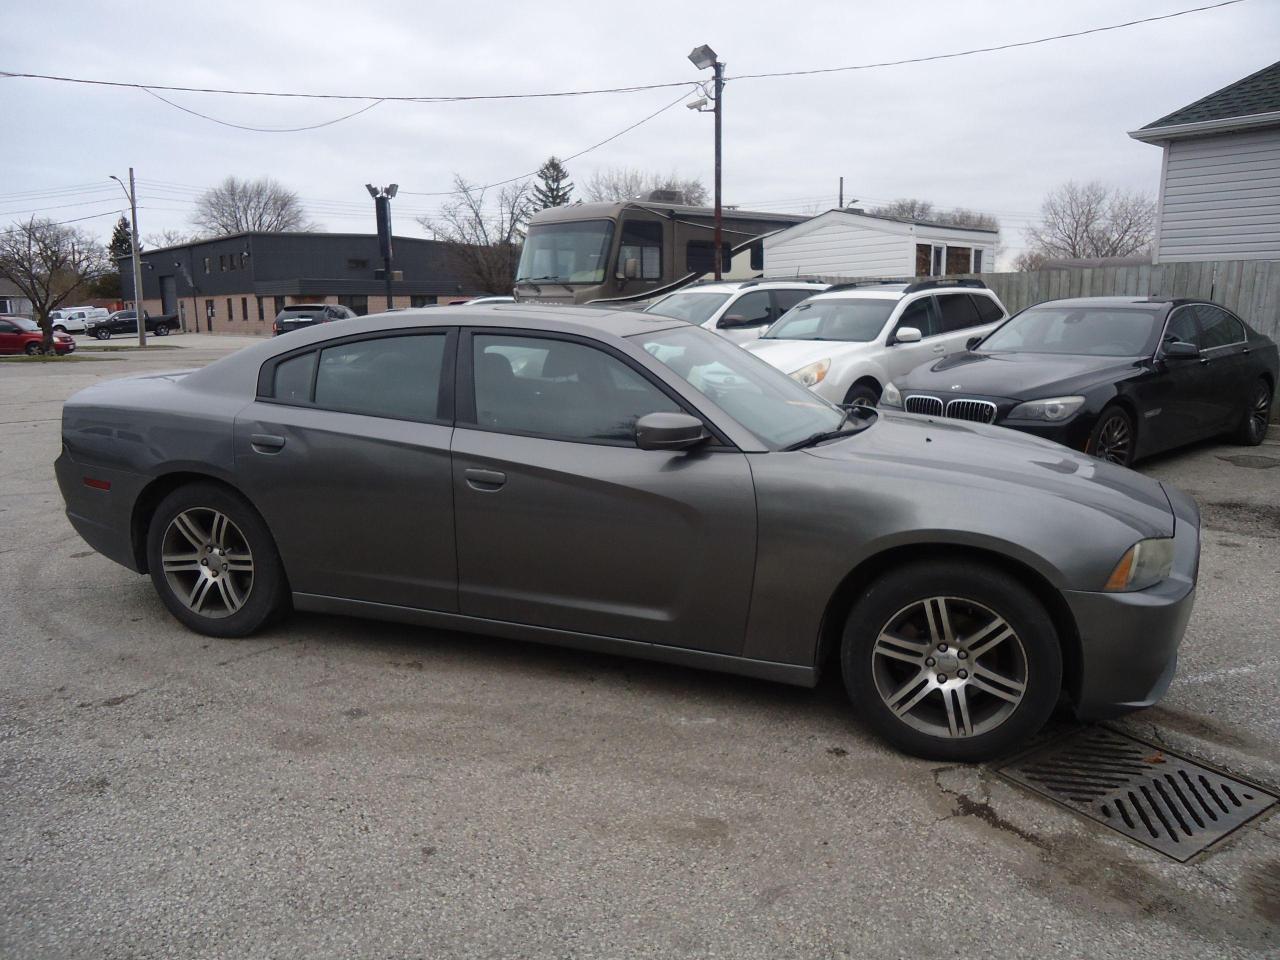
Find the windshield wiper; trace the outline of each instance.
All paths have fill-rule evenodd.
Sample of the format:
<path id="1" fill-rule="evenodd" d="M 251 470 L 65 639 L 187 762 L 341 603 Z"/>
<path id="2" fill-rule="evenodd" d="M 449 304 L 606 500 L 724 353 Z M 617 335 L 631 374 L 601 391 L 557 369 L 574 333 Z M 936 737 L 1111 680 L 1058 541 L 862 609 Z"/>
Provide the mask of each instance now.
<path id="1" fill-rule="evenodd" d="M 858 431 L 848 431 L 843 429 L 848 422 L 855 408 L 850 407 L 844 409 L 842 416 L 836 428 L 832 430 L 818 432 L 783 448 L 784 451 L 793 451 L 803 449 L 831 439 Z"/>
<path id="2" fill-rule="evenodd" d="M 546 275 L 548 276 L 530 277 L 516 278 L 516 283 L 527 282 L 531 283 L 539 281 L 561 281 L 562 278 L 554 275 Z"/>

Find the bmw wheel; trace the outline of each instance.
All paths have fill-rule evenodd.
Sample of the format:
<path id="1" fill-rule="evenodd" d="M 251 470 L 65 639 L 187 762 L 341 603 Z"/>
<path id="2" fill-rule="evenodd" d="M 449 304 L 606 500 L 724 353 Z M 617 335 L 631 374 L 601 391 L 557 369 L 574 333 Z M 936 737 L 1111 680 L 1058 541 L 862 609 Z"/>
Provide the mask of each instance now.
<path id="1" fill-rule="evenodd" d="M 967 762 L 990 759 L 1018 746 L 1040 729 L 1058 702 L 1062 678 L 1061 652 L 1055 628 L 1040 602 L 1012 576 L 979 563 L 932 561 L 908 565 L 888 573 L 873 584 L 849 616 L 842 647 L 842 667 L 846 687 L 858 710 L 873 729 L 898 749 L 930 759 Z"/>
<path id="2" fill-rule="evenodd" d="M 1250 393 L 1241 423 L 1236 431 L 1235 439 L 1238 444 L 1254 446 L 1261 444 L 1267 432 L 1273 393 L 1271 386 L 1264 378 L 1259 378 Z"/>
<path id="3" fill-rule="evenodd" d="M 1133 421 L 1126 411 L 1118 406 L 1113 406 L 1105 409 L 1092 430 L 1088 443 L 1087 451 L 1099 459 L 1127 467 L 1133 463 L 1136 444 L 1136 435 Z"/>
<path id="4" fill-rule="evenodd" d="M 288 590 L 282 564 L 266 524 L 252 507 L 235 493 L 213 483 L 197 483 L 179 488 L 160 502 L 148 530 L 148 564 L 154 587 L 173 616 L 197 632 L 220 637 L 241 637 L 255 632 L 287 607 Z"/>

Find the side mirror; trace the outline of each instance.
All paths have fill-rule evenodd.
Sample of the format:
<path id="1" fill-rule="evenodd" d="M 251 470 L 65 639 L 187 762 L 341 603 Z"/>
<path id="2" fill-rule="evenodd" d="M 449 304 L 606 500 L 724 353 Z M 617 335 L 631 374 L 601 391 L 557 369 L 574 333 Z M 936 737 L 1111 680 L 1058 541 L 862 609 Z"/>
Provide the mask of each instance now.
<path id="1" fill-rule="evenodd" d="M 968 339 L 966 343 L 966 350 L 971 351 L 982 341 L 983 337 L 981 336 L 975 336 Z"/>
<path id="2" fill-rule="evenodd" d="M 1200 358 L 1201 352 L 1196 345 L 1182 341 L 1172 341 L 1165 344 L 1163 351 L 1163 358 L 1167 360 L 1195 360 Z"/>
<path id="3" fill-rule="evenodd" d="M 759 326 L 766 326 L 769 322 L 768 318 L 748 318 L 737 314 L 733 314 L 722 317 L 716 325 L 720 328 L 729 328 Z"/>
<path id="4" fill-rule="evenodd" d="M 912 343 L 921 341 L 922 337 L 922 333 L 918 328 L 912 327 L 902 327 L 897 330 L 894 340 L 895 343 Z"/>
<path id="5" fill-rule="evenodd" d="M 628 258 L 623 263 L 623 279 L 640 279 L 641 267 L 640 260 L 636 258 Z"/>
<path id="6" fill-rule="evenodd" d="M 708 439 L 709 435 L 699 419 L 683 413 L 656 412 L 640 417 L 635 426 L 635 437 L 638 448 L 646 450 L 680 450 L 690 448 Z"/>

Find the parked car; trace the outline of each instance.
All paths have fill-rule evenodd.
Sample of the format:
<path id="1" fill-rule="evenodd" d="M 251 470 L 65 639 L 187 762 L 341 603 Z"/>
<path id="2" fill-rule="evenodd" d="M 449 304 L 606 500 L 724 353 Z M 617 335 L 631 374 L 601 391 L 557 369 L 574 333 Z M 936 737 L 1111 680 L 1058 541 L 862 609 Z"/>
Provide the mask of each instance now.
<path id="1" fill-rule="evenodd" d="M 0 354 L 19 354 L 36 355 L 43 352 L 43 333 L 38 324 L 24 317 L 6 315 L 0 317 Z M 53 348 L 56 354 L 61 355 L 75 351 L 75 339 L 66 333 L 53 332 Z"/>
<path id="2" fill-rule="evenodd" d="M 55 331 L 66 333 L 85 333 L 87 311 L 94 308 L 83 308 L 71 307 L 69 308 L 61 308 L 50 311 L 49 317 Z"/>
<path id="3" fill-rule="evenodd" d="M 136 311 L 132 310 L 117 311 L 102 319 L 89 321 L 87 330 L 88 334 L 100 340 L 109 340 L 114 334 L 137 334 L 138 330 Z M 144 320 L 147 332 L 160 336 L 166 336 L 173 330 L 178 329 L 178 319 L 176 314 L 152 316 L 144 310 Z"/>
<path id="4" fill-rule="evenodd" d="M 355 312 L 345 306 L 328 304 L 299 304 L 286 307 L 278 313 L 273 323 L 273 335 L 278 335 L 330 321 L 355 317 Z"/>
<path id="5" fill-rule="evenodd" d="M 1223 307 L 1206 301 L 1097 297 L 1046 302 L 1024 310 L 967 351 L 917 368 L 886 387 L 881 403 L 911 412 L 997 424 L 1043 437 L 1127 466 L 1139 458 L 1214 435 L 1228 434 L 1241 444 L 1254 445 L 1263 441 L 1278 376 L 1276 344 Z"/>
<path id="6" fill-rule="evenodd" d="M 166 608 L 192 631 L 224 637 L 249 635 L 289 608 L 381 618 L 618 653 L 812 686 L 836 656 L 850 693 L 871 726 L 904 750 L 959 761 L 989 757 L 1027 741 L 1065 693 L 1080 717 L 1104 717 L 1152 703 L 1167 690 L 1194 597 L 1200 523 L 1194 501 L 1170 486 L 1043 440 L 984 425 L 833 405 L 721 337 L 679 321 L 634 312 L 550 306 L 533 311 L 459 307 L 365 317 L 255 344 L 194 372 L 108 380 L 76 393 L 64 406 L 57 476 L 71 523 L 95 550 L 151 578 Z"/>
<path id="7" fill-rule="evenodd" d="M 645 307 L 643 312 L 682 320 L 702 326 L 736 343 L 747 343 L 760 337 L 770 325 L 797 304 L 828 288 L 829 284 L 818 281 L 756 280 L 743 281 L 706 281 L 666 294 Z"/>
<path id="8" fill-rule="evenodd" d="M 932 358 L 963 350 L 968 339 L 991 332 L 1008 314 L 999 300 L 981 281 L 926 280 L 909 284 L 866 282 L 835 286 L 798 305 L 746 348 L 823 397 L 839 404 L 875 405 L 885 384 Z"/>

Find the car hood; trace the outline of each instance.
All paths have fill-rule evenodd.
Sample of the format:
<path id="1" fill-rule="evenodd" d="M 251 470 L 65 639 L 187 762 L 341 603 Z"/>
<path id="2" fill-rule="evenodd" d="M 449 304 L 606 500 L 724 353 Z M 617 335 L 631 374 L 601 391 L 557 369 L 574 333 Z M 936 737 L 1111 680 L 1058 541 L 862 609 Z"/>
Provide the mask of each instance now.
<path id="1" fill-rule="evenodd" d="M 874 342 L 857 342 L 770 339 L 759 338 L 741 346 L 777 368 L 789 373 L 822 359 L 840 357 L 865 351 L 875 346 Z"/>
<path id="2" fill-rule="evenodd" d="M 1107 380 L 1116 380 L 1136 372 L 1139 360 L 1128 358 L 1044 354 L 959 352 L 916 368 L 895 383 L 899 390 L 957 393 L 1015 399 L 1031 399 L 1054 395 L 1065 395 Z"/>
<path id="3" fill-rule="evenodd" d="M 1169 500 L 1159 482 L 1130 470 L 1096 459 L 1053 442 L 1000 427 L 881 410 L 874 424 L 849 438 L 812 447 L 807 452 L 818 458 L 852 463 L 873 461 L 892 465 L 893 470 L 935 474 L 940 483 L 984 489 L 999 496 L 1001 488 L 1007 488 L 1010 495 L 1038 492 L 1095 509 L 1139 530 L 1144 537 L 1172 537 L 1174 522 Z"/>

